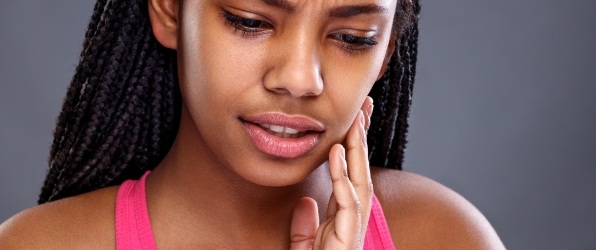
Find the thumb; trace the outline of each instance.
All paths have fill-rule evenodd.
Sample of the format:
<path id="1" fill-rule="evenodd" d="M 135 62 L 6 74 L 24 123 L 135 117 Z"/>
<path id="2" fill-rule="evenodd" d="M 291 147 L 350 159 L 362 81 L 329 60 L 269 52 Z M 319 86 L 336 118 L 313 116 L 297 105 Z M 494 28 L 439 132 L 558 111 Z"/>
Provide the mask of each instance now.
<path id="1" fill-rule="evenodd" d="M 299 200 L 294 209 L 292 218 L 290 236 L 291 244 L 289 249 L 293 250 L 312 249 L 316 234 L 319 224 L 319 220 L 317 204 L 312 198 L 306 197 Z"/>

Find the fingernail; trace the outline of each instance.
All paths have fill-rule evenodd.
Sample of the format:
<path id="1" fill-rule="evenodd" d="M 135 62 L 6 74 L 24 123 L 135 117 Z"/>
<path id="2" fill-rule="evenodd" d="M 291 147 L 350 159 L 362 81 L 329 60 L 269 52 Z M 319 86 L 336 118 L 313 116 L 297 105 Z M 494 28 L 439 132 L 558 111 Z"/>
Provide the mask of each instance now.
<path id="1" fill-rule="evenodd" d="M 342 145 L 340 148 L 341 148 L 340 152 L 340 156 L 342 160 L 345 159 L 345 149 Z"/>
<path id="2" fill-rule="evenodd" d="M 373 108 L 374 110 L 374 106 L 375 105 L 371 104 L 367 106 L 366 109 L 366 113 L 368 117 L 371 117 L 372 116 Z"/>

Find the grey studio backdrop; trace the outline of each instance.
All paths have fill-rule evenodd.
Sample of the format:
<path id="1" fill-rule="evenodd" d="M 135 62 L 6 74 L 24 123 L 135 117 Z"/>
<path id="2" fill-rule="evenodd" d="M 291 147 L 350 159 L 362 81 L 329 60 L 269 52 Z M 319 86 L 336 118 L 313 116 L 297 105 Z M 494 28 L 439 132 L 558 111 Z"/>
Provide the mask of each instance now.
<path id="1" fill-rule="evenodd" d="M 467 0 L 433 1 L 427 0 L 423 2 L 418 67 L 405 168 L 432 178 L 457 191 L 478 207 L 491 222 L 509 249 L 596 249 L 596 48 L 596 0 L 511 0 L 489 1 Z M 52 130 L 70 79 L 74 71 L 87 22 L 92 12 L 92 0 L 52 1 L 0 1 L 0 222 L 21 210 L 34 205 L 46 170 Z"/>

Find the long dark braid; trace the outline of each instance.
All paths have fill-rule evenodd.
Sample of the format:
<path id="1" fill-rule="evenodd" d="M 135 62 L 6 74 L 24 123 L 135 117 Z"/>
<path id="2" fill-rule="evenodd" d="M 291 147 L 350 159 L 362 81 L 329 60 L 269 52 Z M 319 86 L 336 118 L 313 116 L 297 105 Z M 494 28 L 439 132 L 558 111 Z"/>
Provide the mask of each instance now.
<path id="1" fill-rule="evenodd" d="M 62 111 L 58 119 L 49 160 L 49 170 L 39 200 L 39 204 L 119 183 L 125 179 L 139 177 L 146 169 L 152 169 L 163 157 L 169 149 L 177 131 L 180 108 L 180 96 L 176 78 L 177 74 L 175 52 L 160 45 L 152 35 L 148 17 L 146 0 L 115 0 L 109 1 L 99 0 L 96 4 L 86 35 L 83 52 L 65 100 Z"/>
<path id="2" fill-rule="evenodd" d="M 43 203 L 117 184 L 127 179 L 136 178 L 149 169 L 153 169 L 162 159 L 170 148 L 177 133 L 181 101 L 178 84 L 175 52 L 160 45 L 152 34 L 147 11 L 147 0 L 97 0 L 86 34 L 80 60 L 65 99 L 62 110 L 58 118 L 49 159 L 49 170 L 38 203 Z M 407 121 L 415 72 L 417 41 L 417 18 L 420 8 L 417 0 L 400 0 L 396 13 L 396 31 L 400 34 L 396 49 L 385 75 L 376 83 L 371 92 L 375 105 L 372 125 L 369 131 L 369 145 L 371 165 L 400 169 L 406 140 Z"/>
<path id="3" fill-rule="evenodd" d="M 374 101 L 375 107 L 371 121 L 371 126 L 368 133 L 369 155 L 370 165 L 401 170 L 404 156 L 408 126 L 408 119 L 416 70 L 418 35 L 418 21 L 420 10 L 420 4 L 418 0 L 398 2 L 394 27 L 397 33 L 396 48 L 392 56 L 385 74 L 375 84 L 371 90 L 370 95 Z"/>

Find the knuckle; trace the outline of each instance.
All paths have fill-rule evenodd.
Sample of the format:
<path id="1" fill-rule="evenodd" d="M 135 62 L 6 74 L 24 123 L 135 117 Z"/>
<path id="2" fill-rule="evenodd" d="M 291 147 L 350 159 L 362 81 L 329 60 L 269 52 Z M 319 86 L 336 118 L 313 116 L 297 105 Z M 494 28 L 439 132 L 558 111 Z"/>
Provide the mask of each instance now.
<path id="1" fill-rule="evenodd" d="M 333 183 L 341 181 L 350 181 L 349 176 L 349 175 L 346 169 L 342 170 L 342 171 L 341 175 L 337 176 L 331 176 L 331 179 Z"/>
<path id="2" fill-rule="evenodd" d="M 367 180 L 362 182 L 360 181 L 352 180 L 352 184 L 355 189 L 359 190 L 363 190 L 366 194 L 367 195 L 372 196 L 370 195 L 374 194 L 374 186 L 371 178 L 370 177 L 366 179 Z"/>
<path id="3" fill-rule="evenodd" d="M 355 190 L 363 189 L 361 188 L 367 186 L 363 183 L 359 181 L 353 180 L 352 179 L 352 184 Z"/>
<path id="4" fill-rule="evenodd" d="M 367 135 L 365 130 L 361 129 L 359 135 L 360 133 L 360 139 L 361 137 L 360 143 L 363 148 L 367 149 Z"/>
<path id="5" fill-rule="evenodd" d="M 291 243 L 308 242 L 314 242 L 315 238 L 313 235 L 308 235 L 294 234 L 296 235 L 291 235 L 290 239 Z"/>

